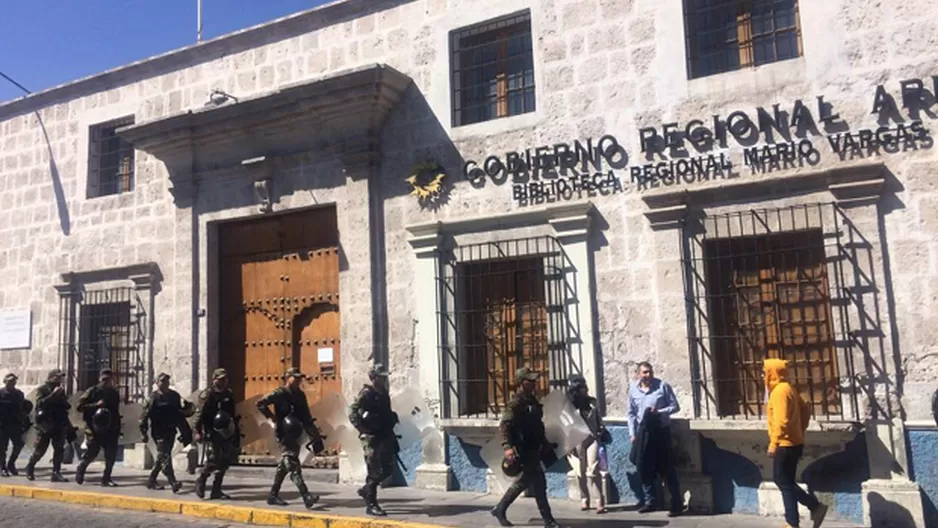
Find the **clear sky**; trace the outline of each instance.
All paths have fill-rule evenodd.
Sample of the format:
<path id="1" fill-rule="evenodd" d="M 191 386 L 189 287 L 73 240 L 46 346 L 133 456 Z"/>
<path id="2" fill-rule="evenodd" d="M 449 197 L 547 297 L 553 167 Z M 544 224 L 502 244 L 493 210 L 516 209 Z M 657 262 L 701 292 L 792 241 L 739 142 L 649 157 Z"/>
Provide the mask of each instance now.
<path id="1" fill-rule="evenodd" d="M 196 41 L 197 0 L 0 0 L 0 70 L 34 92 L 190 44 Z M 203 0 L 203 41 L 215 37 L 326 3 L 326 0 Z M 5 101 L 25 94 L 0 76 L 0 101 Z"/>

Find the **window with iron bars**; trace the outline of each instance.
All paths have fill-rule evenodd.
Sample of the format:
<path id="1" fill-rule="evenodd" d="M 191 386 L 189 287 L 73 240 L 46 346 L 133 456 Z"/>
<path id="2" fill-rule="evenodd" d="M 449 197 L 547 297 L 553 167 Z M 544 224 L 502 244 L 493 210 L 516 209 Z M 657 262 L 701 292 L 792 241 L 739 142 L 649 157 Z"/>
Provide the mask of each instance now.
<path id="1" fill-rule="evenodd" d="M 60 308 L 61 345 L 69 377 L 67 389 L 71 392 L 80 392 L 98 383 L 99 372 L 107 367 L 114 372 L 114 383 L 124 402 L 140 401 L 145 395 L 146 385 L 144 366 L 144 358 L 146 338 L 146 314 L 134 288 L 115 288 L 85 292 L 62 298 Z"/>
<path id="2" fill-rule="evenodd" d="M 812 204 L 784 208 L 742 211 L 685 221 L 684 234 L 685 289 L 687 294 L 695 411 L 699 418 L 763 419 L 766 410 L 763 363 L 766 358 L 780 358 L 788 361 L 790 380 L 810 405 L 815 419 L 834 421 L 857 420 L 859 412 L 855 353 L 863 353 L 853 338 L 850 320 L 857 310 L 851 296 L 856 262 L 870 256 L 857 254 L 870 251 L 847 242 L 851 227 L 835 204 Z"/>
<path id="3" fill-rule="evenodd" d="M 572 323 L 566 312 L 570 288 L 566 281 L 567 259 L 558 241 L 550 236 L 460 246 L 439 253 L 438 286 L 438 309 L 441 326 L 440 367 L 444 417 L 498 417 L 515 389 L 515 370 L 525 365 L 542 373 L 538 388 L 542 394 L 553 388 L 563 386 L 574 365 L 567 342 Z"/>
<path id="4" fill-rule="evenodd" d="M 803 56 L 798 0 L 684 0 L 685 28 L 689 78 L 693 79 L 745 68 L 753 67 Z"/>
<path id="5" fill-rule="evenodd" d="M 455 31 L 450 34 L 453 123 L 454 127 L 535 111 L 535 83 L 530 12 L 523 12 Z"/>
<path id="6" fill-rule="evenodd" d="M 117 129 L 134 123 L 134 117 L 129 117 L 93 126 L 90 130 L 89 161 L 87 197 L 92 198 L 129 192 L 133 190 L 135 170 L 134 163 L 135 158 L 133 146 L 115 133 Z"/>

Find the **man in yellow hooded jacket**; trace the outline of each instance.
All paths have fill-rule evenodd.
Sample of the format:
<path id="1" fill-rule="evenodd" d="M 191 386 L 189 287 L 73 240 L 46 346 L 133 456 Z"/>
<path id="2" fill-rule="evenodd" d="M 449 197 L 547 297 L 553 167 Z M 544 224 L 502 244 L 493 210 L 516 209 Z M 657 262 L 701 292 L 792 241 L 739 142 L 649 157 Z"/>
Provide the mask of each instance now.
<path id="1" fill-rule="evenodd" d="M 798 502 L 810 509 L 813 528 L 819 528 L 827 512 L 827 506 L 819 502 L 815 496 L 806 492 L 796 484 L 796 474 L 799 461 L 803 454 L 805 432 L 811 416 L 811 409 L 788 380 L 787 362 L 780 359 L 765 359 L 764 364 L 764 377 L 766 388 L 770 393 L 766 409 L 769 438 L 768 456 L 774 458 L 773 476 L 775 482 L 782 494 L 785 511 L 786 526 L 790 528 L 798 528 L 800 523 L 798 508 Z"/>

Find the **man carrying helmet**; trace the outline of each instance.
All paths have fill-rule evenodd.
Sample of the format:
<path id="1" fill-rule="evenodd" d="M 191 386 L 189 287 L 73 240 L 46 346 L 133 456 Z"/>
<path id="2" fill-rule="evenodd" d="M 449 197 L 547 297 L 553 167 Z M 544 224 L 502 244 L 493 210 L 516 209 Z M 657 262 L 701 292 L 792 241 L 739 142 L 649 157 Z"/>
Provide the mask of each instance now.
<path id="1" fill-rule="evenodd" d="M 68 417 L 68 412 L 71 407 L 67 400 L 65 391 L 62 387 L 63 372 L 57 368 L 48 374 L 46 382 L 37 389 L 36 417 L 37 438 L 31 455 L 26 468 L 27 479 L 31 481 L 35 480 L 34 472 L 36 463 L 42 458 L 51 443 L 53 450 L 53 465 L 52 482 L 68 482 L 61 474 L 61 466 L 64 455 L 64 447 L 66 440 L 70 442 L 75 440 L 75 430 L 70 423 Z"/>
<path id="2" fill-rule="evenodd" d="M 386 513 L 377 502 L 377 489 L 381 482 L 391 476 L 396 455 L 400 448 L 393 428 L 399 422 L 397 414 L 392 411 L 389 393 L 388 373 L 381 364 L 376 364 L 369 372 L 370 384 L 365 385 L 350 407 L 349 418 L 351 423 L 358 431 L 363 444 L 367 473 L 366 484 L 357 491 L 366 503 L 366 514 L 385 517 Z"/>
<path id="3" fill-rule="evenodd" d="M 178 493 L 181 488 L 181 483 L 176 479 L 172 462 L 172 454 L 177 428 L 182 428 L 184 421 L 184 406 L 190 402 L 184 402 L 179 393 L 170 388 L 171 377 L 165 373 L 160 373 L 157 378 L 157 390 L 153 392 L 146 402 L 140 420 L 140 430 L 142 434 L 144 443 L 148 443 L 148 432 L 152 434 L 157 453 L 156 459 L 147 483 L 147 489 L 164 490 L 163 486 L 157 484 L 158 475 L 162 471 L 166 477 L 174 494 Z"/>
<path id="4" fill-rule="evenodd" d="M 102 448 L 104 449 L 105 467 L 101 480 L 101 486 L 114 488 L 118 485 L 112 481 L 111 476 L 118 450 L 121 427 L 120 405 L 121 399 L 119 392 L 114 388 L 113 373 L 110 369 L 103 369 L 99 375 L 99 383 L 84 392 L 78 401 L 78 411 L 82 413 L 86 426 L 86 436 L 89 440 L 87 449 L 76 469 L 76 482 L 82 485 L 88 465 L 95 460 Z"/>
<path id="5" fill-rule="evenodd" d="M 267 501 L 268 505 L 288 505 L 279 495 L 282 484 L 288 473 L 302 496 L 307 509 L 311 509 L 320 497 L 310 494 L 303 478 L 301 465 L 299 460 L 300 438 L 304 430 L 312 441 L 314 452 L 318 454 L 324 450 L 322 439 L 319 431 L 310 412 L 306 396 L 301 387 L 305 375 L 296 368 L 290 368 L 285 375 L 285 384 L 271 392 L 258 401 L 256 405 L 260 413 L 275 424 L 276 439 L 281 450 L 281 457 Z M 269 410 L 270 404 L 274 406 L 274 413 Z"/>
<path id="6" fill-rule="evenodd" d="M 22 391 L 16 388 L 17 376 L 11 373 L 3 377 L 4 388 L 0 388 L 0 476 L 6 477 L 18 475 L 15 463 L 23 446 L 23 436 L 27 422 L 28 410 L 27 404 L 31 407 L 31 403 L 26 400 Z M 6 458 L 7 445 L 12 443 L 12 451 L 9 459 Z"/>
<path id="7" fill-rule="evenodd" d="M 504 455 L 503 467 L 516 468 L 520 464 L 521 477 L 509 488 L 491 513 L 498 521 L 501 526 L 514 526 L 506 517 L 507 509 L 524 491 L 530 487 L 534 495 L 536 503 L 546 528 L 556 528 L 560 526 L 553 517 L 546 493 L 546 476 L 541 463 L 542 459 L 553 456 L 553 450 L 547 439 L 543 419 L 543 408 L 535 392 L 539 374 L 531 369 L 523 367 L 516 371 L 517 390 L 508 403 L 503 413 L 499 427 Z"/>
<path id="8" fill-rule="evenodd" d="M 210 499 L 230 500 L 221 490 L 225 473 L 232 463 L 236 461 L 240 451 L 241 436 L 235 406 L 233 393 L 228 387 L 227 371 L 219 367 L 213 371 L 213 384 L 199 394 L 195 417 L 195 441 L 202 442 L 205 438 L 205 464 L 195 484 L 196 494 L 201 498 L 205 498 L 205 488 L 208 477 L 214 473 L 214 477 Z"/>

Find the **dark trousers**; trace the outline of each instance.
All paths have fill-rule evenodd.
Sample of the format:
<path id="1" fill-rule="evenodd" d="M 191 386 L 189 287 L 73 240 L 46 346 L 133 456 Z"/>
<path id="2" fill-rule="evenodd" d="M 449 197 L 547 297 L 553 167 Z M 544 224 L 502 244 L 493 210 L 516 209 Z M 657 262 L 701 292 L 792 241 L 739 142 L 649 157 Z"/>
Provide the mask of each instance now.
<path id="1" fill-rule="evenodd" d="M 0 470 L 10 468 L 15 468 L 15 462 L 24 446 L 22 427 L 15 425 L 0 425 Z M 7 447 L 12 442 L 12 451 L 8 460 L 6 456 Z"/>
<path id="2" fill-rule="evenodd" d="M 171 485 L 176 482 L 172 459 L 172 452 L 175 442 L 174 433 L 163 436 L 154 436 L 153 440 L 156 446 L 157 454 L 154 464 L 149 477 L 150 483 L 155 483 L 161 470 Z"/>
<path id="3" fill-rule="evenodd" d="M 77 470 L 83 474 L 88 465 L 95 460 L 101 450 L 104 449 L 105 465 L 104 473 L 102 475 L 102 481 L 109 481 L 115 464 L 119 445 L 119 432 L 110 432 L 102 434 L 92 434 L 87 444 L 88 448 L 82 456 Z"/>
<path id="4" fill-rule="evenodd" d="M 782 494 L 785 511 L 786 522 L 791 526 L 797 528 L 799 524 L 798 502 L 813 511 L 817 508 L 819 502 L 817 498 L 806 492 L 796 484 L 796 473 L 798 464 L 803 452 L 803 445 L 789 447 L 778 447 L 775 452 L 773 471 L 774 481 Z"/>
<path id="5" fill-rule="evenodd" d="M 366 481 L 364 489 L 366 494 L 365 500 L 374 504 L 377 500 L 377 489 L 381 483 L 392 475 L 396 458 L 395 444 L 392 437 L 376 437 L 368 435 L 363 438 L 364 455 L 367 471 Z"/>
<path id="6" fill-rule="evenodd" d="M 546 483 L 546 477 L 539 458 L 535 455 L 522 456 L 522 475 L 506 492 L 496 507 L 503 513 L 526 489 L 530 488 L 536 502 L 539 511 L 544 522 L 549 522 L 553 520 L 551 509 L 547 498 Z"/>
<path id="7" fill-rule="evenodd" d="M 300 493 L 305 497 L 309 492 L 304 480 L 302 473 L 302 467 L 298 457 L 300 450 L 299 442 L 295 439 L 283 439 L 278 440 L 281 450 L 281 458 L 278 464 L 270 494 L 273 495 L 279 494 L 282 485 L 288 474 Z"/>
<path id="8" fill-rule="evenodd" d="M 53 450 L 53 458 L 52 463 L 53 469 L 53 473 L 60 473 L 61 467 L 64 456 L 64 450 L 66 439 L 64 428 L 59 430 L 54 431 L 50 434 L 40 432 L 37 437 L 33 450 L 33 454 L 30 456 L 27 468 L 30 470 L 34 469 L 36 464 L 45 454 L 51 442 Z"/>
<path id="9" fill-rule="evenodd" d="M 656 499 L 655 486 L 656 478 L 660 475 L 666 485 L 671 496 L 671 511 L 683 511 L 683 496 L 681 495 L 678 481 L 672 458 L 672 439 L 670 427 L 662 427 L 655 431 L 653 445 L 649 445 L 642 455 L 639 470 L 645 505 L 652 507 L 656 506 Z"/>

